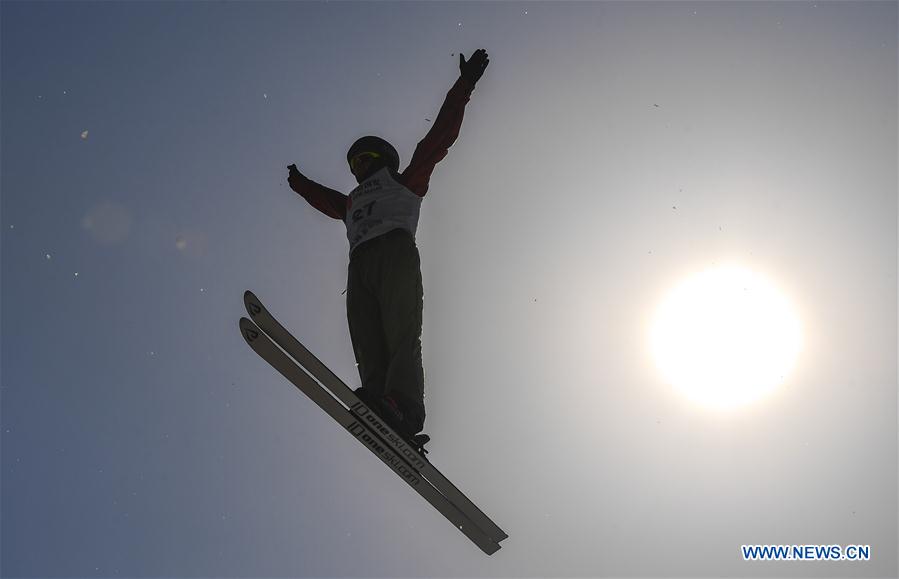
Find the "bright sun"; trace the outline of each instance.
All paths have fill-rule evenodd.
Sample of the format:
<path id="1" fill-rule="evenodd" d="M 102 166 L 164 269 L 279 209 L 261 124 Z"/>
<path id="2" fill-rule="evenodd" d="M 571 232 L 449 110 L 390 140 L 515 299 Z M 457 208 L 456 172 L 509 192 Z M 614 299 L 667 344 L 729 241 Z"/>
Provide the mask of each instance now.
<path id="1" fill-rule="evenodd" d="M 734 265 L 727 265 L 694 274 L 677 285 L 663 301 L 657 310 L 651 332 L 652 351 L 657 364 L 668 382 L 698 404 L 717 409 L 735 408 L 760 399 L 782 383 L 794 364 L 802 343 L 800 324 L 790 305 L 766 279 L 745 268 Z"/>

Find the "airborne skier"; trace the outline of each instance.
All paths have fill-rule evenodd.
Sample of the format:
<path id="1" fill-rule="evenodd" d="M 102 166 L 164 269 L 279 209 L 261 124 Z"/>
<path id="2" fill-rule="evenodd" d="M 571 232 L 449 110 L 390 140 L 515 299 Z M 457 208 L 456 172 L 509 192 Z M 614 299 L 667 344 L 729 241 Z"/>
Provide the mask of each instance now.
<path id="1" fill-rule="evenodd" d="M 409 440 L 422 430 L 425 418 L 424 397 L 424 377 L 420 339 L 422 327 L 423 293 L 419 254 L 415 241 L 421 202 L 428 189 L 430 177 L 437 163 L 445 157 L 458 136 L 465 108 L 473 89 L 489 62 L 486 50 L 479 49 L 467 60 L 459 53 L 460 76 L 449 91 L 431 129 L 417 145 L 408 167 L 400 174 L 398 153 L 392 145 L 379 137 L 365 136 L 354 142 L 347 153 L 348 164 L 359 185 L 348 196 L 312 181 L 290 164 L 288 180 L 290 187 L 321 213 L 345 222 L 350 249 L 346 297 L 348 324 L 362 385 L 356 392 L 366 405 L 379 414 L 402 436 Z M 419 447 L 428 438 L 421 435 L 417 440 Z"/>

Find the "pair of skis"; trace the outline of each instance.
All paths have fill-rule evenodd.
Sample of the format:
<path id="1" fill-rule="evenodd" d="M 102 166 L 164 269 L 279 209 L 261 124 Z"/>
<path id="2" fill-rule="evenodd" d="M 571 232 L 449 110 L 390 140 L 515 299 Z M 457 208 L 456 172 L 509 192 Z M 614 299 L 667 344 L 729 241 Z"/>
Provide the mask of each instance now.
<path id="1" fill-rule="evenodd" d="M 251 319 L 240 318 L 240 331 L 252 349 L 283 375 L 380 459 L 482 550 L 489 555 L 496 553 L 507 534 L 501 529 L 427 460 L 359 399 L 351 389 L 310 352 L 275 319 L 252 292 L 246 291 L 244 297 L 245 306 Z"/>

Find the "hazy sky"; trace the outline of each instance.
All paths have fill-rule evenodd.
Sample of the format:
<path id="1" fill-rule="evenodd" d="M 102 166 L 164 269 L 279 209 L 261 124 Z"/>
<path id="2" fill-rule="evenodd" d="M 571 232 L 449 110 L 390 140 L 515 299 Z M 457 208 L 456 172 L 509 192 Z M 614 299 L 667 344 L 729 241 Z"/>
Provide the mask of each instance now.
<path id="1" fill-rule="evenodd" d="M 2 2 L 0 6 L 2 129 L 2 571 L 3 576 L 483 576 L 841 576 L 896 576 L 897 565 L 897 2 L 358 3 L 228 2 Z M 355 184 L 344 155 L 357 136 L 376 133 L 396 145 L 404 168 L 459 73 L 457 53 L 487 48 L 491 63 L 472 94 L 458 140 L 433 174 L 418 232 L 425 288 L 423 342 L 430 459 L 511 535 L 489 558 L 247 347 L 238 330 L 244 289 L 253 289 L 294 334 L 351 386 L 358 386 L 345 315 L 347 244 L 344 225 L 320 214 L 286 186 L 287 164 L 295 163 L 309 178 L 347 193 Z M 794 370 L 775 393 L 754 405 L 723 413 L 700 408 L 668 385 L 649 354 L 648 327 L 658 302 L 681 278 L 723 262 L 735 262 L 767 276 L 795 306 L 805 341 Z M 873 557 L 867 562 L 745 562 L 742 544 L 867 544 Z"/>

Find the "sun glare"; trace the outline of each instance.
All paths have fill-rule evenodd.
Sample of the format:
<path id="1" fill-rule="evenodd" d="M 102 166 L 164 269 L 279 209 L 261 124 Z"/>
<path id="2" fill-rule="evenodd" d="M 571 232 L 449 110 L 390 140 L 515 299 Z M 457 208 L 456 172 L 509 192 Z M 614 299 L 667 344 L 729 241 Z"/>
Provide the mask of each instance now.
<path id="1" fill-rule="evenodd" d="M 801 346 L 800 324 L 791 306 L 766 279 L 748 269 L 734 265 L 727 265 L 697 273 L 684 280 L 671 291 L 659 306 L 651 330 L 651 347 L 657 365 L 668 382 L 692 400 L 704 406 L 719 409 L 736 408 L 763 398 L 783 382 L 794 365 Z"/>

